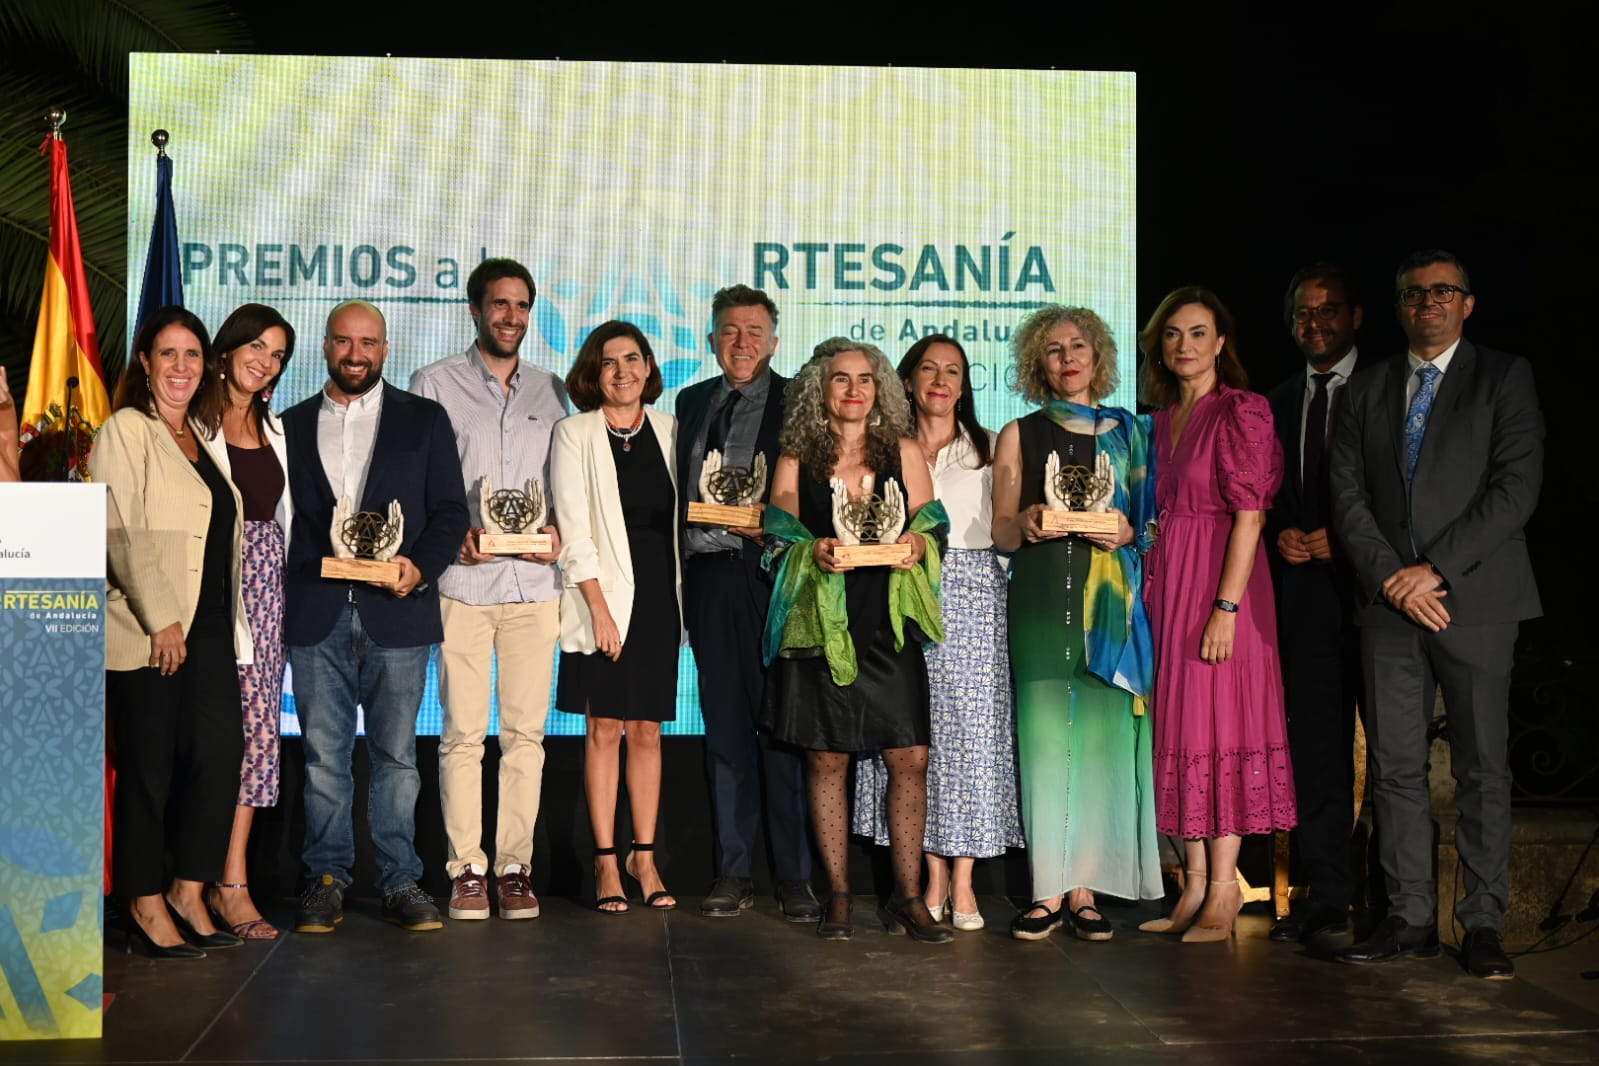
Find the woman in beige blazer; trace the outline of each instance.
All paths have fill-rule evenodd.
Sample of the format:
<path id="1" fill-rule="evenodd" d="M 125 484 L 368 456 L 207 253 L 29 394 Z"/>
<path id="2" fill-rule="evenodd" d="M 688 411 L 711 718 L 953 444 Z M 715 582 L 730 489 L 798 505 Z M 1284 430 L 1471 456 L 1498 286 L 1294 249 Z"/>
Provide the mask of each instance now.
<path id="1" fill-rule="evenodd" d="M 552 437 L 551 462 L 555 520 L 562 533 L 561 654 L 556 708 L 586 716 L 585 785 L 596 850 L 596 907 L 604 913 L 621 914 L 629 909 L 621 871 L 639 881 L 645 906 L 664 910 L 676 906 L 656 868 L 653 852 L 661 783 L 660 723 L 675 718 L 677 667 L 682 634 L 675 479 L 675 418 L 646 407 L 662 393 L 662 377 L 647 338 L 632 324 L 614 321 L 601 324 L 586 339 L 565 384 L 578 413 L 557 423 Z M 622 736 L 628 744 L 627 775 L 634 841 L 625 864 L 619 868 L 614 838 Z"/>
<path id="2" fill-rule="evenodd" d="M 236 661 L 250 661 L 252 648 L 240 594 L 241 500 L 199 440 L 220 425 L 221 387 L 209 338 L 200 319 L 180 308 L 164 308 L 140 327 L 132 359 L 118 384 L 113 413 L 101 429 L 89 459 L 92 477 L 108 487 L 107 702 L 117 767 L 114 807 L 113 888 L 127 902 L 127 948 L 138 946 L 154 958 L 200 958 L 206 949 L 237 946 L 240 938 L 214 928 L 202 895 L 204 885 L 222 878 L 243 746 Z M 173 877 L 163 897 L 164 857 L 171 851 Z M 168 817 L 168 799 L 176 791 L 185 799 Z"/>

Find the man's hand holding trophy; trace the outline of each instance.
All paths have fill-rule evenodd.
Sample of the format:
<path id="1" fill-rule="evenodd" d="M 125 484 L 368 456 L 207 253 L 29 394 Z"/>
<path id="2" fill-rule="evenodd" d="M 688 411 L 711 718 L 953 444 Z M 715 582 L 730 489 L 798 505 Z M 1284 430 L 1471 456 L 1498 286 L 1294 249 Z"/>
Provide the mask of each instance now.
<path id="1" fill-rule="evenodd" d="M 757 454 L 751 467 L 725 465 L 723 453 L 713 449 L 706 454 L 698 484 L 700 500 L 688 502 L 687 521 L 694 524 L 723 526 L 744 535 L 758 535 L 764 506 L 760 501 L 765 493 L 767 482 L 767 468 L 765 454 Z"/>
<path id="2" fill-rule="evenodd" d="M 547 513 L 543 494 L 537 481 L 527 480 L 521 489 L 511 488 L 495 490 L 491 480 L 486 476 L 481 479 L 479 490 L 480 511 L 483 527 L 476 535 L 478 553 L 489 556 L 509 555 L 524 556 L 549 555 L 554 548 L 553 535 L 545 531 Z"/>
<path id="3" fill-rule="evenodd" d="M 386 514 L 379 512 L 355 512 L 350 498 L 346 495 L 337 501 L 330 527 L 330 538 L 335 555 L 323 558 L 320 573 L 323 578 L 351 581 L 361 581 L 385 587 L 402 596 L 408 594 L 421 577 L 413 564 L 396 553 L 404 534 L 404 519 L 398 500 L 391 501 Z"/>

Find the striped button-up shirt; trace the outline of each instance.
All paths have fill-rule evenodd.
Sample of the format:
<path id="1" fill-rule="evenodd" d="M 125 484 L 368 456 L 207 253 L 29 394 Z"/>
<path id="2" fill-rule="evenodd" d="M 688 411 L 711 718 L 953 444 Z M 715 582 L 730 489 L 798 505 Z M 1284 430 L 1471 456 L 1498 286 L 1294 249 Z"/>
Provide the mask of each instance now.
<path id="1" fill-rule="evenodd" d="M 448 413 L 455 433 L 474 528 L 484 526 L 480 502 L 481 482 L 487 476 L 495 489 L 520 488 L 529 480 L 536 483 L 549 510 L 549 445 L 553 426 L 569 412 L 564 384 L 551 372 L 521 359 L 506 392 L 474 344 L 461 354 L 438 361 L 413 373 L 409 391 L 439 402 Z M 438 581 L 442 595 L 474 606 L 556 600 L 560 594 L 560 580 L 555 565 L 534 563 L 508 556 L 489 563 L 450 566 Z M 558 515 L 545 520 L 559 523 Z"/>

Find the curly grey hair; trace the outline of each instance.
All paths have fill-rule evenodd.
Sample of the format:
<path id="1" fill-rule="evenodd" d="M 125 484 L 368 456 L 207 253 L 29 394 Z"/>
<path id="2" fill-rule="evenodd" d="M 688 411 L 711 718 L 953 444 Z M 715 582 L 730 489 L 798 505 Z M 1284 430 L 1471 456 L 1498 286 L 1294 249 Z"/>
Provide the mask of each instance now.
<path id="1" fill-rule="evenodd" d="M 876 388 L 874 407 L 867 425 L 866 463 L 875 471 L 897 469 L 900 464 L 900 440 L 910 435 L 911 413 L 906 391 L 889 359 L 875 345 L 834 336 L 816 345 L 812 358 L 786 388 L 784 424 L 780 444 L 782 454 L 794 457 L 815 479 L 824 481 L 831 476 L 838 456 L 839 437 L 829 424 L 824 399 L 830 365 L 835 357 L 846 352 L 858 352 L 866 357 L 871 366 Z"/>

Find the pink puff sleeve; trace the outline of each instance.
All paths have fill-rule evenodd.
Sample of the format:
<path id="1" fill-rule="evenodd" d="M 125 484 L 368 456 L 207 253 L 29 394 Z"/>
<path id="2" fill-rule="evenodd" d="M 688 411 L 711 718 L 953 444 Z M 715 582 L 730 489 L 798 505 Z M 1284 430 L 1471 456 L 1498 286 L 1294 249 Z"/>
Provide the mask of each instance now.
<path id="1" fill-rule="evenodd" d="M 1275 432 L 1271 409 L 1265 397 L 1253 392 L 1227 389 L 1220 398 L 1224 406 L 1219 419 L 1216 454 L 1216 469 L 1219 491 L 1229 511 L 1269 509 L 1283 478 L 1284 464 L 1281 444 Z"/>

